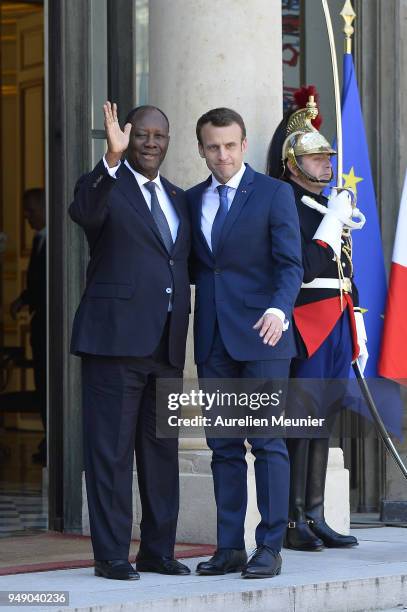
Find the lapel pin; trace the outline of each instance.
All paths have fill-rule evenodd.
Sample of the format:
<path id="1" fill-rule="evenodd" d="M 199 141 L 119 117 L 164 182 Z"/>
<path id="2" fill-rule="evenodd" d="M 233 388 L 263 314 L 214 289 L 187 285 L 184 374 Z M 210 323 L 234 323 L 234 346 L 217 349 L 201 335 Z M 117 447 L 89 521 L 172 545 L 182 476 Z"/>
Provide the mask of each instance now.
<path id="1" fill-rule="evenodd" d="M 243 193 L 247 193 L 247 191 L 242 189 L 241 193 L 242 192 Z"/>
<path id="2" fill-rule="evenodd" d="M 173 193 L 171 194 L 175 196 L 176 195 L 176 191 L 174 190 L 173 189 L 171 193 Z"/>

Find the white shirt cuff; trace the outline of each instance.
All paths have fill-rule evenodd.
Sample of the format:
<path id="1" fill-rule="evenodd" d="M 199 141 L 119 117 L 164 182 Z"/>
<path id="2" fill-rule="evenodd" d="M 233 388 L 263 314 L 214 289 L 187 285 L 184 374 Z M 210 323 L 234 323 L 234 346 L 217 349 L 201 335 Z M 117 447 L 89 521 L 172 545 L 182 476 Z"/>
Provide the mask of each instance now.
<path id="1" fill-rule="evenodd" d="M 273 314 L 275 315 L 282 321 L 283 325 L 283 331 L 287 330 L 289 326 L 289 322 L 287 318 L 286 319 L 285 314 L 281 309 L 275 308 L 268 308 L 265 312 L 264 314 Z"/>
<path id="2" fill-rule="evenodd" d="M 116 166 L 112 167 L 109 167 L 106 161 L 105 156 L 103 156 L 103 162 L 106 169 L 111 177 L 116 179 L 116 173 L 119 168 L 121 164 L 121 162 L 119 162 Z"/>

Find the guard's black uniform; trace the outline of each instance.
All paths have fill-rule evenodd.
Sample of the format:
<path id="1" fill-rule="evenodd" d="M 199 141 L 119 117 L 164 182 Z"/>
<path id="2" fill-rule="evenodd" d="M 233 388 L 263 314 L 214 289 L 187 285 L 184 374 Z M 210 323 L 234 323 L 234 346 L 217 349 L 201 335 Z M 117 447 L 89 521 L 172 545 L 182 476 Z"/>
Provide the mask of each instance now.
<path id="1" fill-rule="evenodd" d="M 318 279 L 339 279 L 338 266 L 333 249 L 328 245 L 313 238 L 322 220 L 322 214 L 303 203 L 301 199 L 305 194 L 325 206 L 328 198 L 309 192 L 294 182 L 289 181 L 294 190 L 299 217 L 302 241 L 302 259 L 304 272 L 303 287 L 299 293 L 294 311 L 299 347 L 299 358 L 292 361 L 291 376 L 300 379 L 339 379 L 348 378 L 351 362 L 358 354 L 353 308 L 358 302 L 357 289 L 353 282 L 353 272 L 350 256 L 346 255 L 347 239 L 342 244 L 341 262 L 342 276 L 351 280 L 349 291 L 342 294 L 342 304 L 340 288 L 309 288 L 304 285 Z M 326 523 L 324 517 L 324 493 L 329 447 L 329 438 L 287 439 L 291 468 L 290 493 L 290 521 L 285 544 L 290 548 L 310 550 L 325 546 L 347 546 L 357 544 L 355 537 L 336 534 Z M 320 386 L 313 383 L 314 393 L 310 393 L 319 413 L 329 414 L 330 404 L 333 400 L 332 392 L 326 392 L 323 382 Z M 309 526 L 318 538 L 311 545 L 307 537 Z"/>
<path id="2" fill-rule="evenodd" d="M 305 195 L 310 197 L 326 207 L 328 200 L 324 195 L 318 195 L 308 191 L 293 181 L 288 181 L 293 188 L 299 217 L 302 243 L 302 260 L 304 272 L 303 284 L 307 284 L 317 278 L 338 278 L 338 266 L 333 249 L 329 245 L 313 239 L 322 219 L 321 213 L 303 203 L 301 198 Z M 307 347 L 306 337 L 307 339 L 306 328 L 302 323 L 301 306 L 317 303 L 334 298 L 340 298 L 340 289 L 322 288 L 302 288 L 297 298 L 295 306 L 297 329 L 303 339 L 303 348 L 299 357 L 309 357 L 315 350 L 315 346 Z M 350 306 L 352 301 L 353 307 L 357 308 L 359 304 L 357 288 L 353 281 L 353 270 L 350 258 L 346 256 L 344 247 L 341 256 L 341 262 L 343 277 L 351 279 L 351 292 L 345 302 Z M 326 320 L 323 316 L 327 314 L 327 309 L 320 304 L 314 308 L 315 316 L 312 320 L 312 324 L 321 328 L 321 341 L 325 339 L 329 333 L 327 326 L 333 315 Z M 336 303 L 332 302 L 332 309 L 336 316 L 340 315 L 340 300 Z"/>

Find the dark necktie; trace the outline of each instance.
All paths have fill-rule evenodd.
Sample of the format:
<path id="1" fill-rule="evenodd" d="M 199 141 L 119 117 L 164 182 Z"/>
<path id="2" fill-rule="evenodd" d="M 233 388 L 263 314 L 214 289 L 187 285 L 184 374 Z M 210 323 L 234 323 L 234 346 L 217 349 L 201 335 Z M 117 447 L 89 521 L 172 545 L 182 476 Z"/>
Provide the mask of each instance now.
<path id="1" fill-rule="evenodd" d="M 168 252 L 171 253 L 173 246 L 173 241 L 169 225 L 165 215 L 159 203 L 156 191 L 156 184 L 151 181 L 144 184 L 144 187 L 150 192 L 151 196 L 151 212 L 159 231 L 165 246 Z"/>
<path id="2" fill-rule="evenodd" d="M 220 199 L 219 207 L 213 222 L 211 233 L 211 238 L 212 252 L 215 253 L 218 249 L 220 237 L 223 225 L 227 215 L 228 211 L 228 200 L 227 196 L 229 187 L 225 185 L 218 185 L 217 190 L 219 194 L 219 201 Z"/>

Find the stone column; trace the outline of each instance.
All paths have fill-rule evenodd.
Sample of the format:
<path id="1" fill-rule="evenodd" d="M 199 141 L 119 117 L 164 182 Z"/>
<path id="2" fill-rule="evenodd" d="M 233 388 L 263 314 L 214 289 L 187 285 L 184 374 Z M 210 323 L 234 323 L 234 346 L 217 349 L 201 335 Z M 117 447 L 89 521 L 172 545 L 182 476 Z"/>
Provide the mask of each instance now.
<path id="1" fill-rule="evenodd" d="M 162 169 L 164 175 L 183 188 L 187 188 L 205 179 L 209 173 L 205 163 L 198 155 L 195 128 L 197 119 L 209 109 L 221 106 L 231 107 L 242 115 L 246 123 L 249 147 L 246 160 L 257 170 L 263 172 L 265 168 L 267 148 L 272 134 L 282 115 L 282 61 L 281 0 L 224 0 L 220 2 L 209 2 L 205 0 L 149 0 L 149 102 L 163 109 L 170 119 L 171 142 L 167 158 Z M 181 508 L 178 533 L 178 541 L 216 543 L 215 511 L 209 453 L 203 440 L 180 440 Z M 258 520 L 256 502 L 253 457 L 248 455 L 248 478 L 249 500 L 246 522 L 247 544 L 250 549 L 254 543 L 254 528 Z M 187 377 L 195 376 L 190 332 L 188 340 L 188 355 L 185 373 Z M 348 511 L 344 522 L 350 520 Z M 342 490 L 335 495 L 346 494 Z M 136 518 L 135 534 L 138 533 Z"/>
<path id="2" fill-rule="evenodd" d="M 264 171 L 267 148 L 272 134 L 282 115 L 282 71 L 281 0 L 224 0 L 220 2 L 209 2 L 205 0 L 172 0 L 168 2 L 161 0 L 149 0 L 149 102 L 163 109 L 170 119 L 171 146 L 161 171 L 173 182 L 187 188 L 206 178 L 209 173 L 205 163 L 198 155 L 195 129 L 197 118 L 212 107 L 227 106 L 240 112 L 246 123 L 249 145 L 247 160 L 257 171 Z M 186 376 L 194 375 L 191 337 L 188 337 Z"/>
<path id="3" fill-rule="evenodd" d="M 150 0 L 150 44 L 149 85 L 150 103 L 159 106 L 168 114 L 171 125 L 171 144 L 163 172 L 173 181 L 183 187 L 188 187 L 205 178 L 208 174 L 205 162 L 199 158 L 196 145 L 195 127 L 198 117 L 211 108 L 222 106 L 230 107 L 241 113 L 246 123 L 249 143 L 248 160 L 256 170 L 264 171 L 266 151 L 272 133 L 282 114 L 282 73 L 281 0 L 224 0 L 220 2 L 209 2 L 205 0 Z"/>
<path id="4" fill-rule="evenodd" d="M 269 140 L 282 115 L 282 71 L 281 0 L 224 0 L 220 2 L 181 0 L 150 0 L 149 30 L 150 44 L 149 85 L 150 103 L 158 106 L 166 112 L 170 121 L 171 142 L 167 159 L 163 167 L 163 174 L 176 183 L 185 188 L 204 180 L 209 173 L 205 163 L 198 155 L 195 128 L 197 118 L 210 109 L 222 106 L 231 107 L 241 114 L 246 124 L 249 147 L 246 160 L 257 170 L 264 172 Z M 178 533 L 179 541 L 216 542 L 216 515 L 210 466 L 210 454 L 203 440 L 180 440 L 181 508 Z M 249 501 L 248 522 L 249 546 L 253 544 L 253 518 L 257 516 L 253 463 L 249 455 Z M 186 376 L 195 376 L 190 332 L 188 340 Z"/>

